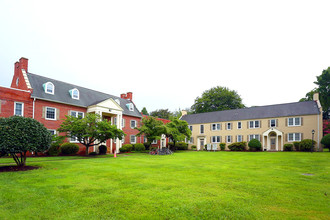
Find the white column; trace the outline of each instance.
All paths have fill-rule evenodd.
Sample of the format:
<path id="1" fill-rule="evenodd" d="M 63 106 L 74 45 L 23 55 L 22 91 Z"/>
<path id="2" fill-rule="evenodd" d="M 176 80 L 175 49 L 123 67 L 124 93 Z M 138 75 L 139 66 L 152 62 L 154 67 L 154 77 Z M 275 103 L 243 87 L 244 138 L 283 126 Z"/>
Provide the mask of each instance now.
<path id="1" fill-rule="evenodd" d="M 277 152 L 279 150 L 278 141 L 278 135 L 276 133 L 276 144 Z"/>

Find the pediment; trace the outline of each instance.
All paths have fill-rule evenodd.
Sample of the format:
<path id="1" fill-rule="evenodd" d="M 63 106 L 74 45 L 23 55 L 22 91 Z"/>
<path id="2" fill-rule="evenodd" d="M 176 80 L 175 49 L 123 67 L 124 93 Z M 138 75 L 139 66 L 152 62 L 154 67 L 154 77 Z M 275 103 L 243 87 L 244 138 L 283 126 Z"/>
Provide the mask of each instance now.
<path id="1" fill-rule="evenodd" d="M 110 109 L 112 110 L 123 111 L 123 110 L 118 103 L 111 98 L 107 99 L 90 107 L 94 107 L 103 108 Z"/>

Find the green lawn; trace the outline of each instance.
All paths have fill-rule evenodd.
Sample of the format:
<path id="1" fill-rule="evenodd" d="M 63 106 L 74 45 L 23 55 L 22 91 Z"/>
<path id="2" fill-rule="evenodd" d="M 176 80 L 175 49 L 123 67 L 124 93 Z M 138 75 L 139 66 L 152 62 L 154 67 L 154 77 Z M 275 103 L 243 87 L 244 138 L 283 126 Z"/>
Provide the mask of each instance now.
<path id="1" fill-rule="evenodd" d="M 89 159 L 76 157 L 38 158 L 28 158 L 27 165 L 41 166 L 42 169 L 22 172 L 0 173 L 0 219 L 330 219 L 330 152 L 318 153 L 286 152 L 271 153 L 267 152 L 179 152 L 169 156 L 153 156 L 145 154 L 131 154 L 127 156 L 95 158 Z M 6 158 L 0 160 L 0 166 L 12 161 Z M 305 176 L 304 173 L 315 174 L 312 176 Z"/>

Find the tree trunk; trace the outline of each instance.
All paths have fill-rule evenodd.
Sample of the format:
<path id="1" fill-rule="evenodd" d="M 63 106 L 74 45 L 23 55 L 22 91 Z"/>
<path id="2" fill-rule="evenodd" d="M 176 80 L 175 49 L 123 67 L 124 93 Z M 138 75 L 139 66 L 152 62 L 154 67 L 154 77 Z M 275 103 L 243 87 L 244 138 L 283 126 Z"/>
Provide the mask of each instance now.
<path id="1" fill-rule="evenodd" d="M 86 153 L 84 154 L 88 155 L 89 153 L 89 146 L 86 146 Z"/>

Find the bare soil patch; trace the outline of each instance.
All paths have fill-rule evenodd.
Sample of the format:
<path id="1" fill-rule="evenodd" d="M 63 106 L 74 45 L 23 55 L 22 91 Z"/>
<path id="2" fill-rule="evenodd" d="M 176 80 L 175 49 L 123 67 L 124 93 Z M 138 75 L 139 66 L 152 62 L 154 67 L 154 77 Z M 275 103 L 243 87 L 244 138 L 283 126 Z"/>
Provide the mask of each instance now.
<path id="1" fill-rule="evenodd" d="M 35 166 L 26 166 L 22 167 L 14 166 L 0 166 L 0 173 L 3 172 L 11 172 L 26 171 L 31 170 L 38 169 L 41 167 Z"/>

